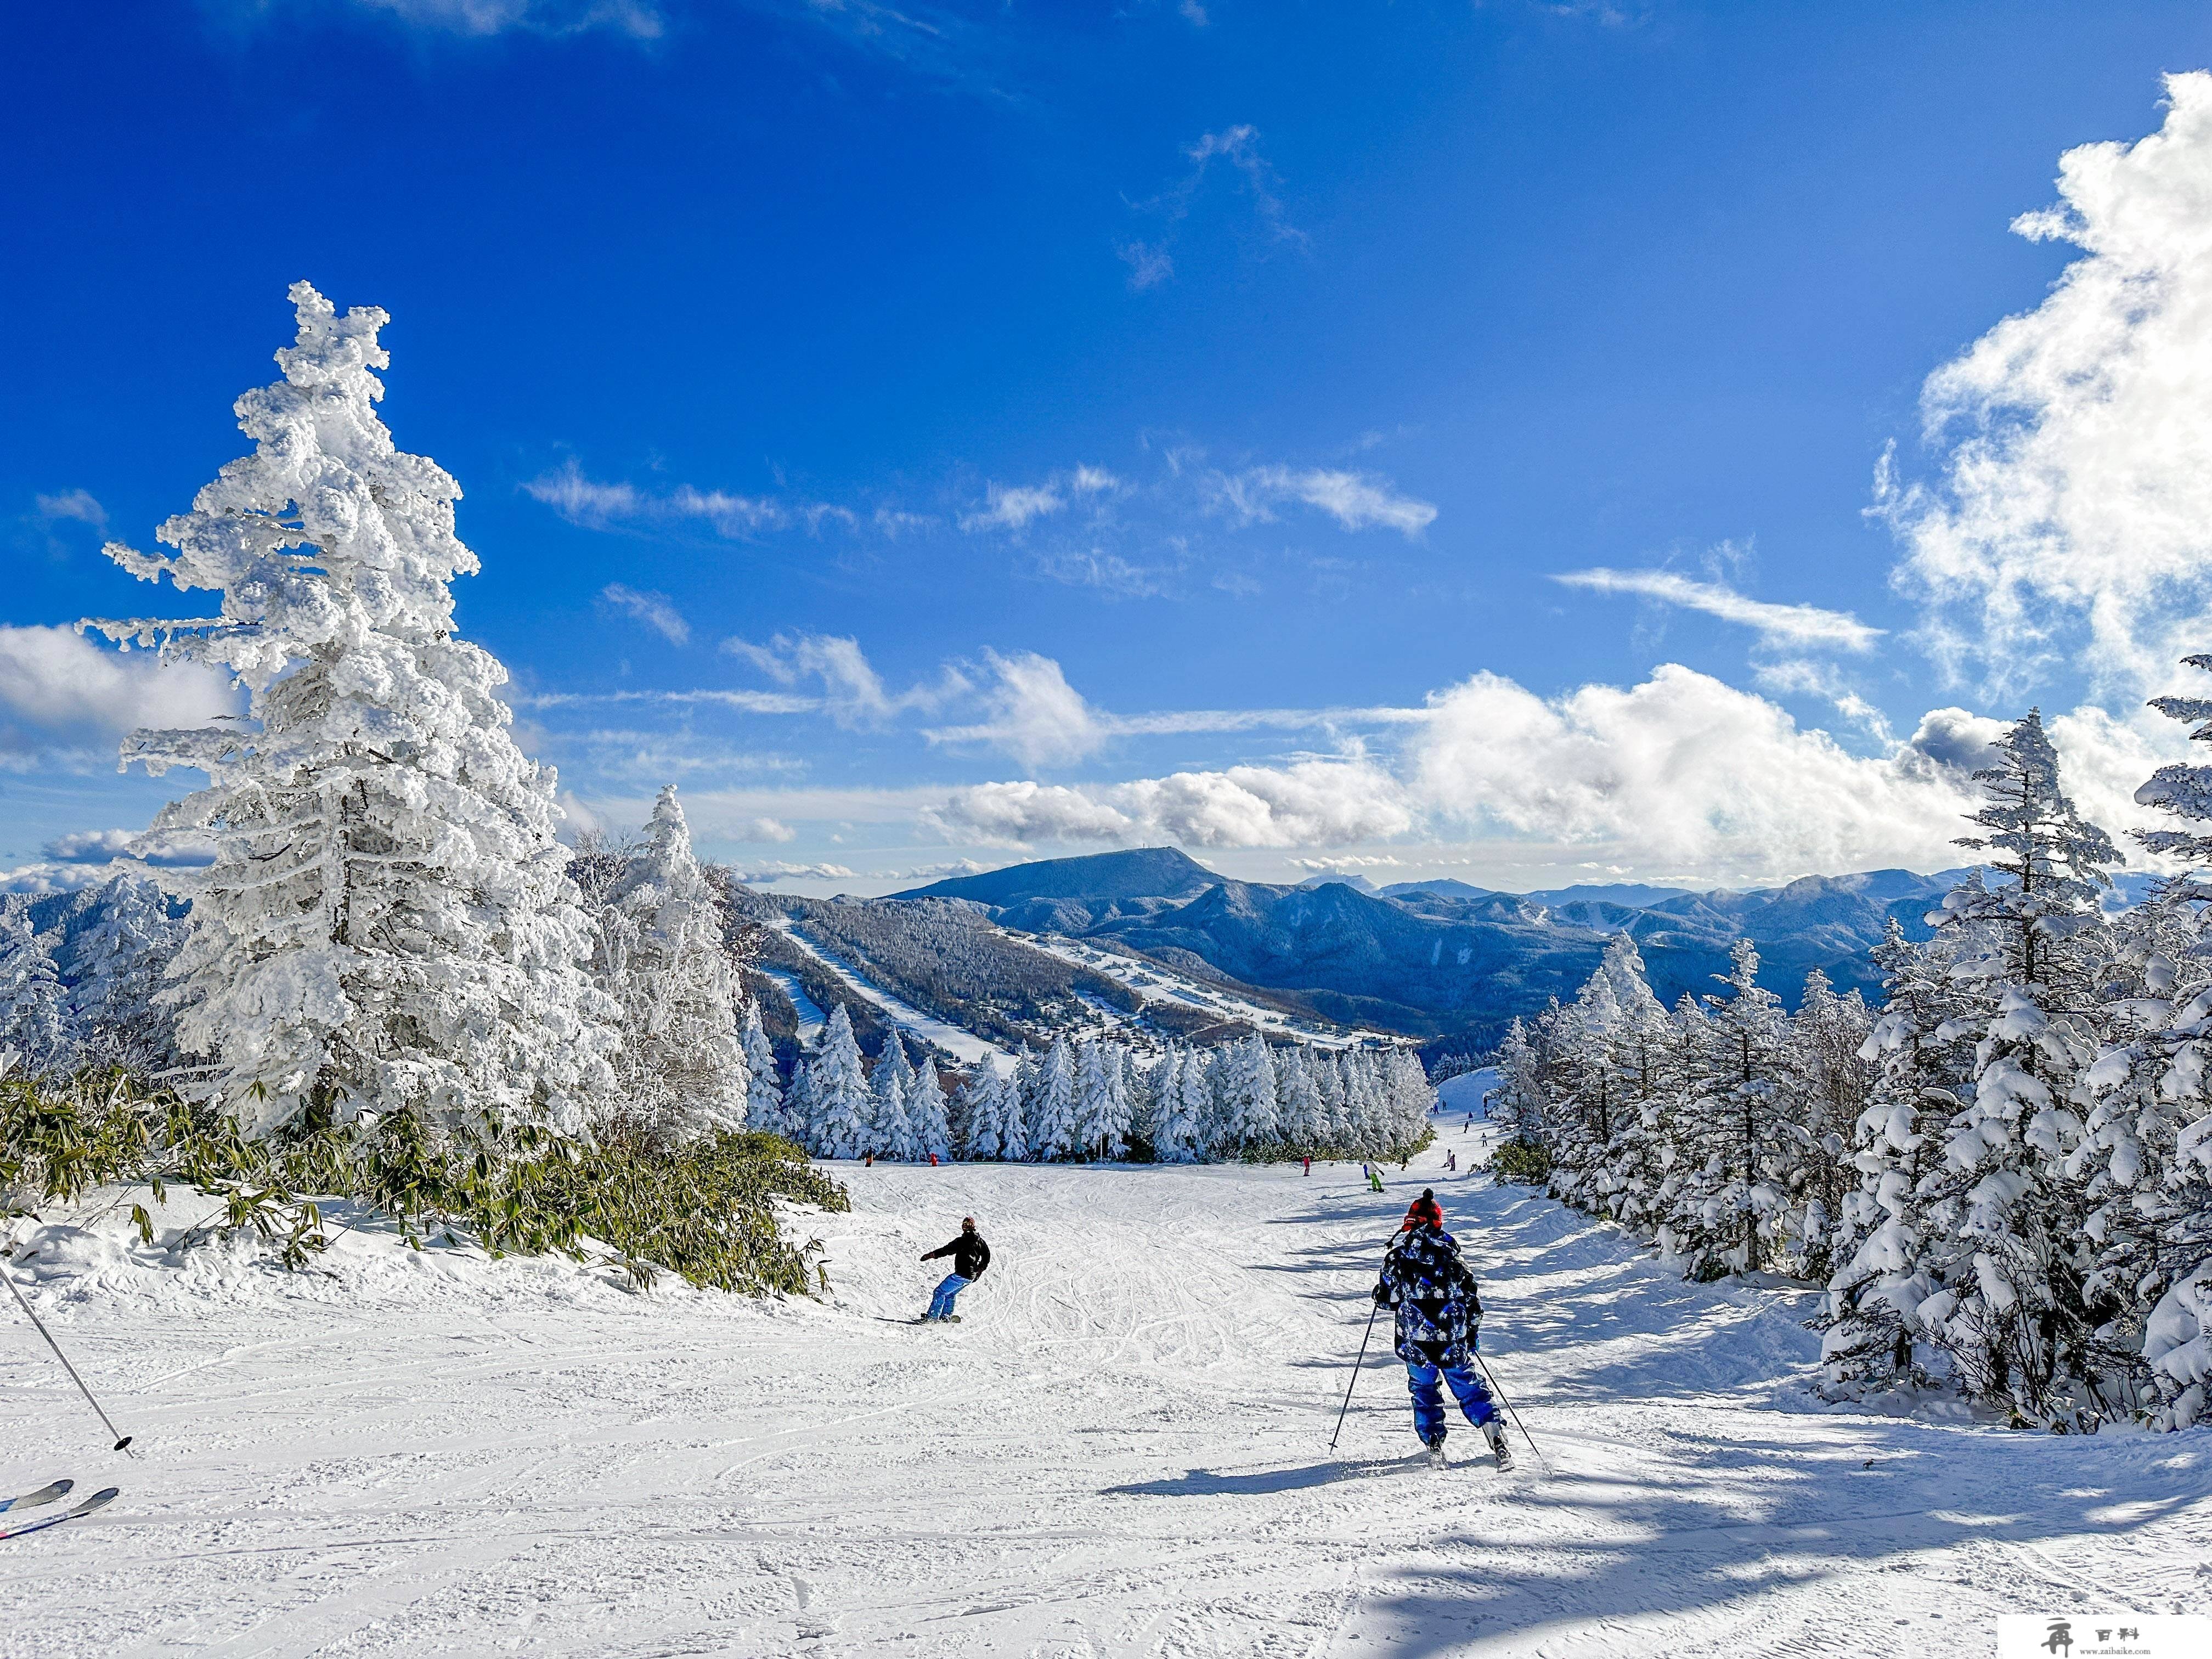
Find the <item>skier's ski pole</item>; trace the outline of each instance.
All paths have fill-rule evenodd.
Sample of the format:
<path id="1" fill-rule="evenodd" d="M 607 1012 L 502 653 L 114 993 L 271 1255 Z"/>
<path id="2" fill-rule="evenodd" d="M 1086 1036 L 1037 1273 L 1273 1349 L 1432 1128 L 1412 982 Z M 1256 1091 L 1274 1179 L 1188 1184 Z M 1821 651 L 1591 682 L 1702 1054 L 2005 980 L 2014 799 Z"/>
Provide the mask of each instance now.
<path id="1" fill-rule="evenodd" d="M 0 1282 L 5 1282 L 17 1303 L 37 1329 L 112 1435 L 116 1435 L 113 1449 L 128 1453 L 132 1437 L 121 1435 L 46 1328 L 33 1312 L 3 1265 L 0 1265 Z"/>
<path id="2" fill-rule="evenodd" d="M 1482 1361 L 1478 1351 L 1471 1350 L 1490 1387 L 1528 1443 L 1539 1463 L 1548 1475 L 1552 1474 L 1547 1462 L 1511 1405 L 1488 1365 Z"/>
<path id="3" fill-rule="evenodd" d="M 1331 1450 L 1335 1449 L 1352 1395 L 1363 1364 L 1364 1352 L 1371 1336 L 1372 1328 L 1382 1304 L 1376 1302 L 1370 1311 L 1370 1316 L 1347 1387 L 1343 1404 L 1340 1407 L 1339 1419 L 1329 1445 Z"/>

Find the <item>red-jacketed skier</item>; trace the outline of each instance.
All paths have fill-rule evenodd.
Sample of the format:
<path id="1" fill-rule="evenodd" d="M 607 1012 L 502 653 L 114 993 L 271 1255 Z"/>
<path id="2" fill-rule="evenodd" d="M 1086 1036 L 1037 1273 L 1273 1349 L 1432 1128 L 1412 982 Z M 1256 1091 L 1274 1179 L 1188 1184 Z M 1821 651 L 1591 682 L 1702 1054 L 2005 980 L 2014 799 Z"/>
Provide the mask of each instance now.
<path id="1" fill-rule="evenodd" d="M 954 1270 L 938 1285 L 922 1321 L 959 1321 L 952 1310 L 958 1293 L 982 1275 L 992 1260 L 989 1247 L 979 1234 L 974 1216 L 963 1217 L 961 1233 L 950 1243 L 920 1257 L 925 1262 L 949 1255 L 953 1258 Z"/>
<path id="2" fill-rule="evenodd" d="M 1476 1282 L 1462 1258 L 1458 1244 L 1443 1227 L 1441 1211 L 1431 1191 L 1425 1189 L 1387 1252 L 1373 1300 L 1395 1310 L 1395 1353 L 1407 1365 L 1416 1431 L 1438 1468 L 1444 1466 L 1445 1414 L 1440 1391 L 1447 1383 L 1467 1419 L 1482 1431 L 1500 1470 L 1512 1467 L 1501 1416 L 1474 1363 L 1481 1312 Z"/>

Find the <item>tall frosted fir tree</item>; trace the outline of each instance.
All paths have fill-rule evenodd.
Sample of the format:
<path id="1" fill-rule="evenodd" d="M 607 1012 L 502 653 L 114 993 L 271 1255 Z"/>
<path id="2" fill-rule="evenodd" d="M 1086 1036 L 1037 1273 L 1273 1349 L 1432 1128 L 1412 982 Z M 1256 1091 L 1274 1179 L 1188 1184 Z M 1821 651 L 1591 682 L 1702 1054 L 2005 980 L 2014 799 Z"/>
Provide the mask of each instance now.
<path id="1" fill-rule="evenodd" d="M 1073 1049 L 1064 1034 L 1056 1037 L 1037 1070 L 1033 1093 L 1026 1103 L 1030 1154 L 1040 1162 L 1079 1153 L 1076 1120 L 1077 1067 Z"/>
<path id="2" fill-rule="evenodd" d="M 848 1007 L 840 1002 L 829 1016 L 818 1052 L 808 1066 L 805 1095 L 809 1114 L 807 1144 L 818 1156 L 845 1158 L 859 1158 L 867 1148 L 871 1097 Z"/>
<path id="3" fill-rule="evenodd" d="M 926 1052 L 918 1067 L 907 1099 L 907 1115 L 912 1135 L 915 1158 L 924 1161 L 933 1156 L 941 1159 L 951 1157 L 951 1145 L 948 1104 L 933 1056 Z"/>
<path id="4" fill-rule="evenodd" d="M 735 980 L 725 950 L 720 908 L 692 847 L 688 824 L 673 785 L 662 787 L 643 839 L 624 860 L 600 910 L 595 974 L 620 1006 L 623 1042 L 614 1060 L 620 1094 L 613 1107 L 672 1140 L 746 1126 L 750 1075 L 737 1024 Z"/>
<path id="5" fill-rule="evenodd" d="M 96 920 L 71 943 L 68 964 L 73 983 L 69 1000 L 82 1036 L 82 1057 L 96 1066 L 116 1066 L 143 1078 L 175 1065 L 173 1018 L 158 1001 L 166 972 L 185 933 L 185 923 L 170 916 L 166 901 L 155 883 L 131 874 L 118 874 L 99 890 Z"/>
<path id="6" fill-rule="evenodd" d="M 22 907 L 0 901 L 0 1049 L 16 1053 L 33 1075 L 66 1069 L 75 1058 L 76 1036 L 59 972 L 48 942 L 34 932 Z"/>
<path id="7" fill-rule="evenodd" d="M 797 1127 L 788 1114 L 776 1066 L 775 1050 L 761 1023 L 757 1000 L 747 999 L 738 1037 L 748 1070 L 747 1110 L 749 1126 L 754 1129 L 796 1136 Z"/>
<path id="8" fill-rule="evenodd" d="M 162 811 L 156 828 L 206 831 L 217 850 L 210 867 L 163 877 L 191 900 L 191 930 L 172 975 L 180 1046 L 209 1062 L 191 1086 L 261 1134 L 296 1116 L 406 1108 L 436 1120 L 479 1115 L 580 1129 L 611 1087 L 612 1008 L 584 974 L 591 933 L 557 842 L 553 773 L 526 760 L 513 739 L 501 664 L 455 635 L 451 580 L 480 567 L 454 532 L 455 480 L 427 459 L 398 452 L 377 414 L 384 311 L 359 307 L 341 316 L 312 286 L 294 284 L 297 343 L 276 354 L 283 378 L 238 400 L 239 425 L 255 444 L 157 532 L 173 556 L 109 544 L 107 556 L 135 575 L 222 595 L 216 617 L 95 623 L 112 637 L 229 671 L 252 696 L 246 722 L 190 731 L 140 731 L 125 741 L 124 762 L 204 771 L 210 786 Z"/>

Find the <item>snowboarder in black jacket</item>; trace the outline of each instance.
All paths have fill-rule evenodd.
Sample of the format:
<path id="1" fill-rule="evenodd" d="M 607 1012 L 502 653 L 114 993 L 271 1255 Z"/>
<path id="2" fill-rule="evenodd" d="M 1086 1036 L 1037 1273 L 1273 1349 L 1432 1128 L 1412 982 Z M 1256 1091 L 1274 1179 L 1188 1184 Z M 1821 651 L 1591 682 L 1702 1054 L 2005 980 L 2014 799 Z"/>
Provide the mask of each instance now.
<path id="1" fill-rule="evenodd" d="M 952 1307 L 959 1292 L 981 1276 L 992 1260 L 989 1247 L 978 1232 L 975 1219 L 971 1216 L 963 1218 L 960 1234 L 953 1241 L 921 1256 L 923 1262 L 951 1255 L 955 1268 L 938 1286 L 922 1321 L 958 1321 Z"/>
<path id="2" fill-rule="evenodd" d="M 1504 1439 L 1503 1420 L 1473 1360 L 1482 1313 L 1475 1280 L 1461 1257 L 1458 1243 L 1443 1229 L 1441 1211 L 1431 1190 L 1425 1190 L 1388 1250 L 1372 1299 L 1395 1310 L 1395 1353 L 1407 1364 L 1417 1432 L 1436 1464 L 1442 1468 L 1446 1431 L 1440 1386 L 1447 1382 L 1467 1419 L 1482 1431 L 1499 1469 L 1511 1467 L 1511 1455 Z"/>

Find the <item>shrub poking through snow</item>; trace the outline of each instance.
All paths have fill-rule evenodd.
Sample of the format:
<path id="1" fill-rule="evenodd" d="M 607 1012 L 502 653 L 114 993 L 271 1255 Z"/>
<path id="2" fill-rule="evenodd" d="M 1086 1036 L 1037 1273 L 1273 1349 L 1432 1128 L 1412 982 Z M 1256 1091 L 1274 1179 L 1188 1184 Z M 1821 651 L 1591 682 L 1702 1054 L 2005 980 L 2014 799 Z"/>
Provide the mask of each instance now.
<path id="1" fill-rule="evenodd" d="M 811 1167 L 798 1147 L 775 1135 L 717 1130 L 675 1145 L 636 1126 L 611 1125 L 592 1142 L 566 1137 L 538 1125 L 433 1125 L 404 1109 L 268 1137 L 248 1138 L 237 1118 L 206 1103 L 139 1092 L 120 1073 L 60 1089 L 0 1075 L 0 1191 L 9 1217 L 108 1184 L 190 1187 L 221 1201 L 206 1230 L 212 1237 L 252 1233 L 293 1268 L 305 1265 L 329 1242 L 319 1200 L 356 1199 L 390 1215 L 410 1244 L 447 1236 L 494 1255 L 561 1253 L 587 1261 L 596 1241 L 641 1288 L 665 1268 L 698 1285 L 752 1293 L 811 1293 L 817 1243 L 793 1244 L 777 1224 L 778 1198 L 842 1211 L 848 1206 L 842 1187 Z M 152 1243 L 152 1225 L 143 1207 L 133 1207 L 143 1237 Z"/>

